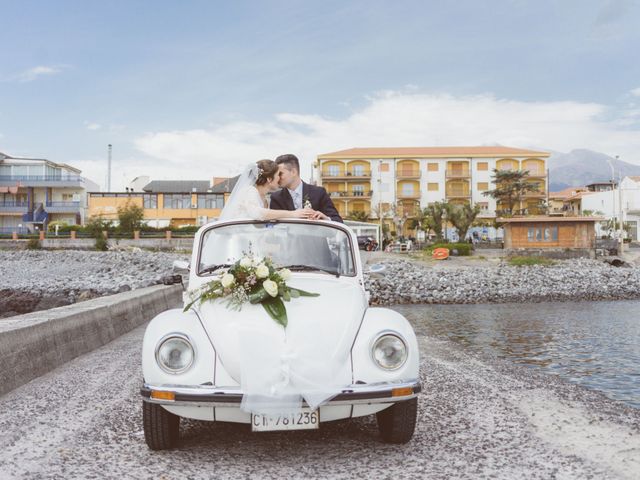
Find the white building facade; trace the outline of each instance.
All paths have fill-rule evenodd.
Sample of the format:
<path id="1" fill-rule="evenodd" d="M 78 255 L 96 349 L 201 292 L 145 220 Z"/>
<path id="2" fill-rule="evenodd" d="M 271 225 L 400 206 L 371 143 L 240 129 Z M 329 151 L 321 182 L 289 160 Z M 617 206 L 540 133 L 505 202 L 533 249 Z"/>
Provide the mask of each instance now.
<path id="1" fill-rule="evenodd" d="M 541 202 L 546 200 L 548 189 L 546 161 L 549 153 L 505 147 L 421 147 L 416 148 L 357 148 L 319 155 L 315 166 L 318 183 L 326 188 L 342 216 L 348 216 L 355 212 L 365 212 L 369 218 L 376 219 L 392 208 L 395 215 L 410 218 L 431 203 L 447 201 L 451 203 L 478 205 L 482 208 L 481 217 L 496 218 L 496 211 L 507 208 L 483 193 L 496 187 L 491 179 L 494 170 L 529 170 L 529 181 L 538 185 L 538 192 L 528 194 L 515 209 L 535 214 Z"/>

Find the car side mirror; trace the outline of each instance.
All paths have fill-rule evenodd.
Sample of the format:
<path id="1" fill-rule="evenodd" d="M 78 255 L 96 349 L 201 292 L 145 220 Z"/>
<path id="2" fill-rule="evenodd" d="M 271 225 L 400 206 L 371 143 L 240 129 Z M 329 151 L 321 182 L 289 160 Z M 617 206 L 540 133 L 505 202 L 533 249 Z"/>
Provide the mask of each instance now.
<path id="1" fill-rule="evenodd" d="M 367 271 L 371 276 L 375 278 L 384 276 L 386 273 L 386 266 L 383 264 L 372 264 Z"/>
<path id="2" fill-rule="evenodd" d="M 190 265 L 189 262 L 181 260 L 175 260 L 173 263 L 173 269 L 174 273 L 182 273 L 180 272 L 188 273 L 190 269 Z"/>

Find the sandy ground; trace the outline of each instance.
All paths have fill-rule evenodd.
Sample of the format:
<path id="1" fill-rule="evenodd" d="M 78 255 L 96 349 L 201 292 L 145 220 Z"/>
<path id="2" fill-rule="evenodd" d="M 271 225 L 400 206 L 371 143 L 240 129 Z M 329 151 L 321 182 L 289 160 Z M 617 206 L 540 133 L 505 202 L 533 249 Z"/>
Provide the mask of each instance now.
<path id="1" fill-rule="evenodd" d="M 540 479 L 640 479 L 640 411 L 625 407 L 600 395 L 540 373 L 496 359 L 473 356 L 448 342 L 419 335 L 422 358 L 421 373 L 424 390 L 419 399 L 419 420 L 415 436 L 407 446 L 381 444 L 373 417 L 325 424 L 319 431 L 252 434 L 247 426 L 186 421 L 182 425 L 182 439 L 178 450 L 152 453 L 144 443 L 141 421 L 140 370 L 142 327 L 0 398 L 0 479 L 182 478 L 345 478 L 352 479 L 375 478 L 455 479 L 459 478 Z"/>

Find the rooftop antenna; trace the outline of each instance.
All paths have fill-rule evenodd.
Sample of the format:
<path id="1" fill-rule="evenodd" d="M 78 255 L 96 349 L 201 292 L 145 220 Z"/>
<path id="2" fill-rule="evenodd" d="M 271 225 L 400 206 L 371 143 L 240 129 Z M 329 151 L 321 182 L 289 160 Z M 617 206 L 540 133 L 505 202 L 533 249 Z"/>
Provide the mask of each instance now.
<path id="1" fill-rule="evenodd" d="M 111 173 L 112 153 L 112 144 L 108 144 L 108 163 L 107 184 L 107 192 L 111 192 Z"/>

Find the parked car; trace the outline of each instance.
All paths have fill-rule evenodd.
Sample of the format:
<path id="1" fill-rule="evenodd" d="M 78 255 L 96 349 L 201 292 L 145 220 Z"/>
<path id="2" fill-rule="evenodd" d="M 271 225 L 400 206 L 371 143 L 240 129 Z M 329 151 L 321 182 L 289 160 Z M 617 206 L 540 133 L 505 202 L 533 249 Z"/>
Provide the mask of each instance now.
<path id="1" fill-rule="evenodd" d="M 178 443 L 180 418 L 251 424 L 253 431 L 316 429 L 326 422 L 375 414 L 382 441 L 390 443 L 406 443 L 413 437 L 417 414 L 417 396 L 420 392 L 418 344 L 412 327 L 402 315 L 390 309 L 369 307 L 356 235 L 345 225 L 334 222 L 291 220 L 271 222 L 240 220 L 207 224 L 196 233 L 189 270 L 189 290 L 196 290 L 217 278 L 250 251 L 255 257 L 272 259 L 273 264 L 290 269 L 287 285 L 319 296 L 292 298 L 286 304 L 288 323 L 286 328 L 272 319 L 261 304 L 244 303 L 240 311 L 228 308 L 222 299 L 197 303 L 185 311 L 181 308 L 165 311 L 151 321 L 145 332 L 142 353 L 143 384 L 141 390 L 143 402 L 143 423 L 146 443 L 153 450 L 173 448 Z M 263 350 L 276 351 L 282 341 L 284 358 L 293 358 L 289 363 L 275 366 L 275 370 L 286 367 L 286 375 L 292 374 L 288 388 L 299 388 L 302 396 L 305 387 L 296 383 L 295 369 L 305 365 L 320 378 L 329 378 L 338 389 L 315 408 L 311 408 L 308 397 L 295 412 L 280 413 L 274 404 L 274 415 L 247 411 L 244 403 L 250 395 L 242 387 L 255 372 L 252 368 L 268 371 L 268 359 L 262 363 Z M 256 348 L 247 348 L 253 340 Z"/>

